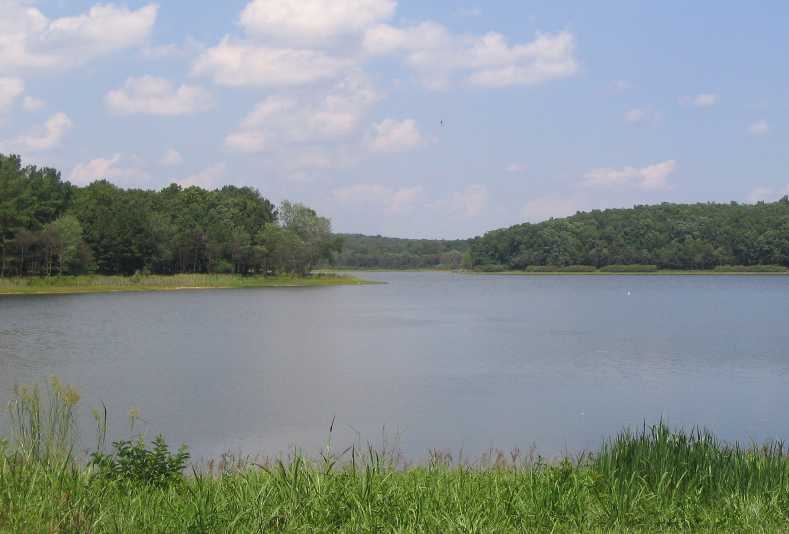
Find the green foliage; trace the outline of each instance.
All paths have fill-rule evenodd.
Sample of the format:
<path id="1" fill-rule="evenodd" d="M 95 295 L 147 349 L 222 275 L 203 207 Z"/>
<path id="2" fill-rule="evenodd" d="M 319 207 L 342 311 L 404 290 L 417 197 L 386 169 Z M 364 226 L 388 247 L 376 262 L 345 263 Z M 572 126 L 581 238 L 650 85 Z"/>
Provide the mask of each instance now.
<path id="1" fill-rule="evenodd" d="M 371 448 L 360 455 L 354 447 L 336 456 L 328 446 L 318 462 L 296 453 L 286 462 L 237 463 L 214 470 L 214 463 L 188 477 L 183 473 L 190 456 L 185 446 L 173 453 L 160 435 L 148 446 L 142 438 L 115 442 L 113 454 L 95 453 L 85 466 L 75 457 L 74 408 L 80 398 L 75 390 L 53 379 L 47 404 L 34 388 L 18 389 L 11 413 L 12 440 L 0 440 L 0 532 L 348 532 L 476 532 L 480 533 L 551 532 L 783 532 L 789 530 L 789 458 L 781 441 L 746 448 L 721 442 L 707 430 L 672 430 L 664 422 L 635 431 L 625 430 L 604 443 L 597 451 L 549 462 L 539 456 L 496 451 L 474 463 L 454 462 L 450 454 L 433 452 L 427 464 L 405 466 L 397 452 Z M 106 432 L 106 414 L 97 416 L 100 452 Z"/>
<path id="2" fill-rule="evenodd" d="M 162 274 L 191 273 L 221 273 L 248 274 L 273 273 L 307 274 L 321 260 L 331 262 L 343 242 L 331 233 L 330 221 L 307 207 L 284 201 L 280 218 L 272 203 L 253 188 L 228 186 L 212 191 L 173 184 L 160 191 L 122 189 L 105 180 L 99 180 L 81 188 L 62 181 L 58 171 L 23 165 L 19 157 L 0 155 L 0 276 L 53 275 L 92 273 L 130 275 L 136 272 Z"/>
<path id="3" fill-rule="evenodd" d="M 187 446 L 183 445 L 176 452 L 171 453 L 162 435 L 158 435 L 153 441 L 149 449 L 142 437 L 136 440 L 121 440 L 113 443 L 114 454 L 105 454 L 101 452 L 94 452 L 91 457 L 91 464 L 97 468 L 99 476 L 111 480 L 143 484 L 161 487 L 166 487 L 183 480 L 183 472 L 190 457 Z"/>
<path id="4" fill-rule="evenodd" d="M 490 232 L 472 241 L 470 249 L 472 268 L 489 271 L 491 265 L 517 270 L 529 270 L 534 267 L 584 265 L 620 272 L 666 269 L 698 270 L 730 265 L 750 267 L 762 265 L 789 266 L 789 202 L 782 200 L 774 203 L 742 204 L 701 204 L 683 205 L 666 203 L 653 206 L 637 206 L 631 209 L 596 210 L 561 219 L 553 219 L 537 224 L 523 224 Z"/>
<path id="5" fill-rule="evenodd" d="M 335 265 L 342 268 L 371 269 L 458 269 L 464 267 L 465 256 L 468 252 L 469 240 L 453 240 L 402 239 L 354 234 L 342 234 L 343 244 L 342 251 L 335 257 Z"/>

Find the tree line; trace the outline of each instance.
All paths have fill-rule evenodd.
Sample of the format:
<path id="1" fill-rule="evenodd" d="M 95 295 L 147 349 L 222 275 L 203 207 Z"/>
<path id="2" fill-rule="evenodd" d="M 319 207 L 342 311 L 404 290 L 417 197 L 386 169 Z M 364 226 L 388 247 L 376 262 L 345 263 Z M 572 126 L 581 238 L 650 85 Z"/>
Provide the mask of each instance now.
<path id="1" fill-rule="evenodd" d="M 470 263 L 475 269 L 486 270 L 514 269 L 522 270 L 544 266 L 590 266 L 598 268 L 621 265 L 648 265 L 666 269 L 708 269 L 724 266 L 789 265 L 789 199 L 785 196 L 776 202 L 751 204 L 719 203 L 640 205 L 630 209 L 595 210 L 560 219 L 553 219 L 537 224 L 526 223 L 489 232 L 470 243 Z"/>
<path id="2" fill-rule="evenodd" d="M 98 180 L 82 188 L 64 181 L 56 169 L 22 164 L 20 156 L 0 154 L 0 276 L 9 276 L 98 273 L 109 274 L 158 273 L 289 273 L 305 275 L 320 261 L 329 261 L 342 247 L 342 239 L 332 233 L 330 221 L 306 206 L 285 201 L 277 208 L 254 188 L 229 186 L 210 191 L 195 186 L 185 187 L 173 184 L 159 191 L 120 188 L 105 180 Z"/>
<path id="3" fill-rule="evenodd" d="M 336 266 L 345 268 L 374 269 L 460 269 L 468 260 L 469 240 L 459 240 L 404 239 L 356 234 L 343 234 L 343 250 L 334 258 Z"/>

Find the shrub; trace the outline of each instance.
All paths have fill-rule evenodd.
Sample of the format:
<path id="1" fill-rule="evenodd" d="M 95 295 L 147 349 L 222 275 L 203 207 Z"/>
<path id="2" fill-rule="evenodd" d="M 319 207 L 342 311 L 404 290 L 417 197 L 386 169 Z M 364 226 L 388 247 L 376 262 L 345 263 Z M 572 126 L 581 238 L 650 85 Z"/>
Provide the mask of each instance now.
<path id="1" fill-rule="evenodd" d="M 171 453 L 163 437 L 159 434 L 153 441 L 150 449 L 146 447 L 146 443 L 142 437 L 135 441 L 127 440 L 119 441 L 112 443 L 116 453 L 109 455 L 99 452 L 92 453 L 91 463 L 98 468 L 100 476 L 108 479 L 141 483 L 161 487 L 166 487 L 172 484 L 183 480 L 183 471 L 190 456 L 187 447 L 183 444 L 176 453 Z"/>
<path id="2" fill-rule="evenodd" d="M 632 273 L 651 272 L 655 272 L 659 270 L 658 265 L 640 264 L 618 264 L 616 265 L 608 265 L 600 268 L 600 272 L 623 273 Z"/>
<path id="3" fill-rule="evenodd" d="M 750 266 L 736 265 L 727 265 L 725 266 L 717 266 L 714 271 L 723 272 L 752 272 L 759 273 L 782 272 L 786 272 L 787 268 L 780 265 L 754 265 Z"/>

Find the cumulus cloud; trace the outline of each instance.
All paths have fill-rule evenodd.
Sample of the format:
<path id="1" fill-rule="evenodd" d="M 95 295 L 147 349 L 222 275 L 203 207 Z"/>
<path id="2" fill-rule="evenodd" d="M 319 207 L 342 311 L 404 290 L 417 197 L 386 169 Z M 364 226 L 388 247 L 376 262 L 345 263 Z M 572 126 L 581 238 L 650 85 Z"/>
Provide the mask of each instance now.
<path id="1" fill-rule="evenodd" d="M 318 42 L 348 34 L 359 33 L 375 23 L 385 20 L 393 15 L 397 4 L 396 0 L 332 0 L 328 2 L 324 0 L 253 0 L 242 10 L 239 23 L 250 35 L 271 38 L 288 42 Z"/>
<path id="2" fill-rule="evenodd" d="M 50 20 L 37 8 L 24 0 L 0 0 L 0 72 L 26 71 L 69 68 L 129 47 L 140 45 L 147 40 L 157 17 L 158 7 L 153 3 L 134 10 L 109 4 L 93 6 L 88 12 L 78 15 Z"/>
<path id="3" fill-rule="evenodd" d="M 718 103 L 719 99 L 719 95 L 714 93 L 702 93 L 688 99 L 691 105 L 698 108 L 709 108 L 714 106 Z"/>
<path id="4" fill-rule="evenodd" d="M 84 163 L 77 164 L 72 170 L 69 176 L 71 181 L 80 185 L 85 185 L 99 179 L 117 180 L 128 178 L 148 178 L 148 173 L 142 169 L 120 165 L 123 156 L 117 153 L 108 158 L 97 158 Z"/>
<path id="5" fill-rule="evenodd" d="M 653 109 L 647 108 L 632 108 L 625 113 L 625 121 L 632 124 L 653 124 L 660 121 L 661 115 Z"/>
<path id="6" fill-rule="evenodd" d="M 362 183 L 347 187 L 335 189 L 332 193 L 333 198 L 339 203 L 344 204 L 384 209 L 385 213 L 392 214 L 399 214 L 409 211 L 414 205 L 423 191 L 422 187 L 418 186 L 396 189 L 378 184 L 366 184 Z"/>
<path id="7" fill-rule="evenodd" d="M 165 152 L 160 159 L 160 164 L 164 166 L 169 167 L 180 165 L 183 161 L 182 155 L 176 150 L 172 148 L 168 148 Z"/>
<path id="8" fill-rule="evenodd" d="M 225 163 L 221 162 L 212 166 L 206 168 L 176 182 L 183 187 L 197 186 L 206 189 L 214 189 L 225 183 L 226 167 Z"/>
<path id="9" fill-rule="evenodd" d="M 424 139 L 418 128 L 416 121 L 413 119 L 398 120 L 389 118 L 373 125 L 373 133 L 369 140 L 368 145 L 371 151 L 381 153 L 392 153 L 409 151 L 419 147 L 424 143 Z"/>
<path id="10" fill-rule="evenodd" d="M 624 92 L 634 88 L 634 84 L 627 80 L 620 79 L 613 82 L 613 87 L 615 91 L 620 92 Z"/>
<path id="11" fill-rule="evenodd" d="M 28 152 L 29 151 L 45 151 L 54 148 L 59 145 L 66 133 L 72 128 L 73 124 L 71 120 L 65 113 L 59 112 L 48 119 L 43 126 L 37 128 L 27 134 L 15 138 L 5 143 L 0 143 L 0 151 Z"/>
<path id="12" fill-rule="evenodd" d="M 24 110 L 30 112 L 36 111 L 42 109 L 46 104 L 43 100 L 30 96 L 25 96 L 22 105 Z"/>
<path id="13" fill-rule="evenodd" d="M 489 199 L 489 194 L 487 189 L 484 185 L 476 184 L 470 184 L 461 191 L 452 192 L 449 196 L 434 203 L 430 207 L 440 211 L 450 212 L 450 214 L 460 214 L 468 218 L 476 217 L 486 210 Z"/>
<path id="14" fill-rule="evenodd" d="M 762 119 L 754 122 L 749 125 L 748 129 L 748 133 L 753 136 L 761 136 L 765 135 L 770 132 L 770 127 L 767 121 Z"/>
<path id="15" fill-rule="evenodd" d="M 552 218 L 564 217 L 575 214 L 578 210 L 576 199 L 556 196 L 544 196 L 528 201 L 521 211 L 522 218 L 530 222 L 538 222 Z"/>
<path id="16" fill-rule="evenodd" d="M 635 186 L 645 190 L 657 190 L 669 188 L 667 178 L 675 171 L 677 166 L 674 159 L 640 168 L 633 167 L 615 168 L 600 168 L 594 169 L 585 174 L 585 183 L 590 186 L 603 187 L 628 187 Z"/>
<path id="17" fill-rule="evenodd" d="M 748 202 L 752 203 L 763 202 L 772 202 L 776 201 L 785 195 L 789 195 L 789 185 L 782 187 L 776 187 L 760 186 L 753 189 L 748 196 Z"/>
<path id="18" fill-rule="evenodd" d="M 249 153 L 262 152 L 275 145 L 304 143 L 322 141 L 331 141 L 347 137 L 357 130 L 362 119 L 369 109 L 378 98 L 376 90 L 365 76 L 359 72 L 344 78 L 323 94 L 303 95 L 291 95 L 277 94 L 269 96 L 257 104 L 255 108 L 243 119 L 237 130 L 230 133 L 225 140 L 225 146 L 228 150 Z"/>
<path id="19" fill-rule="evenodd" d="M 505 169 L 507 173 L 514 174 L 525 174 L 528 170 L 528 165 L 521 163 L 511 163 Z"/>
<path id="20" fill-rule="evenodd" d="M 119 115 L 142 114 L 169 116 L 185 115 L 192 114 L 210 109 L 213 104 L 213 98 L 209 92 L 198 86 L 183 85 L 176 87 L 174 83 L 161 78 L 150 76 L 128 78 L 123 88 L 110 91 L 105 96 L 105 104 L 111 112 Z"/>
<path id="21" fill-rule="evenodd" d="M 0 77 L 0 114 L 9 109 L 11 106 L 24 91 L 24 81 L 18 78 L 4 77 Z"/>
<path id="22" fill-rule="evenodd" d="M 251 42 L 234 40 L 227 36 L 216 46 L 205 50 L 195 61 L 192 66 L 192 75 L 209 77 L 217 84 L 230 87 L 281 87 L 307 84 L 336 77 L 353 66 L 352 60 L 333 57 L 319 50 L 265 47 Z"/>
<path id="23" fill-rule="evenodd" d="M 445 26 L 432 22 L 424 22 L 415 26 L 400 28 L 389 25 L 378 25 L 366 31 L 364 38 L 364 50 L 371 56 L 400 53 L 404 55 L 406 63 L 428 87 L 442 88 L 458 80 L 473 85 L 492 88 L 537 84 L 574 75 L 578 70 L 578 63 L 574 56 L 575 40 L 571 33 L 540 34 L 530 43 L 510 45 L 502 34 L 493 32 L 480 36 L 454 35 Z"/>
<path id="24" fill-rule="evenodd" d="M 482 10 L 478 7 L 462 7 L 457 10 L 458 16 L 465 17 L 478 17 L 482 15 Z"/>

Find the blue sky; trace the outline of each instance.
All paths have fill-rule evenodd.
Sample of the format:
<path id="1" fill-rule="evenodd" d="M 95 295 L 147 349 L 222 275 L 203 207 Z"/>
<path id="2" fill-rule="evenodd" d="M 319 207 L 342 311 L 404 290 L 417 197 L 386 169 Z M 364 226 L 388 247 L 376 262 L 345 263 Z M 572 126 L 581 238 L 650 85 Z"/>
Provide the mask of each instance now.
<path id="1" fill-rule="evenodd" d="M 20 153 L 26 161 L 54 166 L 75 184 L 105 177 L 125 187 L 158 188 L 172 182 L 212 187 L 228 183 L 253 186 L 276 202 L 286 198 L 311 205 L 332 219 L 336 230 L 408 237 L 468 237 L 498 227 L 591 209 L 663 202 L 775 200 L 789 191 L 789 30 L 789 4 L 773 0 L 755 3 L 687 2 L 583 2 L 360 0 L 230 0 L 219 2 L 167 1 L 102 4 L 81 0 L 0 0 L 0 152 Z"/>

